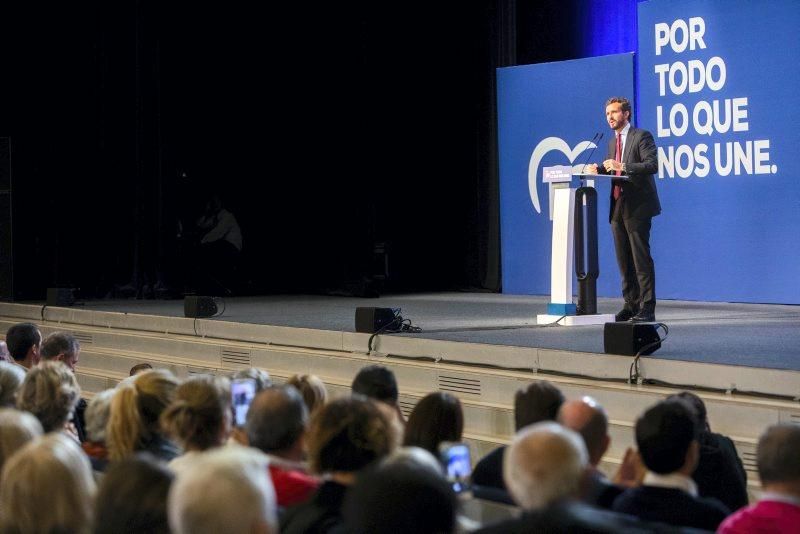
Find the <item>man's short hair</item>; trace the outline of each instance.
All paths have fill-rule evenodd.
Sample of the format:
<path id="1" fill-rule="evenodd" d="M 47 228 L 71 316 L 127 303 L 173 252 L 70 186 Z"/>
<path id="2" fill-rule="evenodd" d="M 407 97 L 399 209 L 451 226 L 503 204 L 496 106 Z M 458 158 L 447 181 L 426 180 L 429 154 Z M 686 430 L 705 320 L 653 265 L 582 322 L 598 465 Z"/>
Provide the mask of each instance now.
<path id="1" fill-rule="evenodd" d="M 80 351 L 80 344 L 73 334 L 65 332 L 56 332 L 47 336 L 42 342 L 40 352 L 42 359 L 51 360 L 61 354 L 68 356 L 72 356 Z"/>
<path id="2" fill-rule="evenodd" d="M 757 465 L 762 485 L 779 482 L 800 482 L 800 425 L 794 424 L 777 424 L 769 427 L 760 437 L 757 448 Z"/>
<path id="3" fill-rule="evenodd" d="M 352 392 L 365 396 L 369 398 L 389 403 L 396 403 L 398 399 L 398 387 L 395 375 L 389 368 L 381 365 L 369 365 L 361 369 L 356 376 L 352 384 Z"/>
<path id="4" fill-rule="evenodd" d="M 222 532 L 233 534 L 254 532 L 256 527 L 267 527 L 269 532 L 277 532 L 276 501 L 273 485 L 268 474 L 268 461 L 265 455 L 251 448 L 239 447 L 218 447 L 202 454 L 196 466 L 177 477 L 170 490 L 168 500 L 168 511 L 169 523 L 174 534 L 216 534 Z"/>
<path id="5" fill-rule="evenodd" d="M 30 348 L 41 343 L 41 336 L 38 326 L 32 323 L 18 323 L 9 328 L 6 335 L 6 343 L 10 354 L 15 361 L 20 361 L 24 360 Z"/>
<path id="6" fill-rule="evenodd" d="M 649 470 L 659 474 L 668 474 L 679 470 L 685 463 L 688 450 L 692 442 L 697 439 L 699 427 L 694 409 L 684 401 L 677 399 L 668 399 L 660 402 L 650 408 L 636 421 L 635 432 L 637 445 L 643 462 Z"/>
<path id="7" fill-rule="evenodd" d="M 561 391 L 551 383 L 547 381 L 538 381 L 518 390 L 515 395 L 515 406 L 514 411 L 515 427 L 517 431 L 529 425 L 543 421 L 552 421 L 556 419 L 560 407 L 565 399 Z"/>
<path id="8" fill-rule="evenodd" d="M 582 438 L 576 433 L 554 422 L 547 421 L 528 426 L 518 432 L 505 452 L 503 467 L 505 483 L 514 500 L 525 510 L 540 510 L 558 501 L 576 497 L 579 491 L 581 481 L 588 462 L 588 455 Z"/>
<path id="9" fill-rule="evenodd" d="M 302 435 L 306 428 L 308 421 L 308 412 L 304 400 L 298 391 L 292 385 L 267 389 L 258 394 L 253 400 L 246 419 L 245 429 L 248 437 L 249 445 L 267 453 L 279 452 L 291 448 Z"/>
<path id="10" fill-rule="evenodd" d="M 632 110 L 630 101 L 626 97 L 621 97 L 615 96 L 617 97 L 612 97 L 607 100 L 604 107 L 608 107 L 611 103 L 621 103 L 621 111 L 626 111 L 632 114 Z"/>

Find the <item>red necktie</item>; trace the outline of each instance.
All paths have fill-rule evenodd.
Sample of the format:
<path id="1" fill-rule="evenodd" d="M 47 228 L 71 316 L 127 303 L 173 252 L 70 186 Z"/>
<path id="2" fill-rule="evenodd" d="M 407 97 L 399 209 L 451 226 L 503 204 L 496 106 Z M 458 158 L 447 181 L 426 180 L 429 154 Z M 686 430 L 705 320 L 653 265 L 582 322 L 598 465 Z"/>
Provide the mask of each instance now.
<path id="1" fill-rule="evenodd" d="M 622 152 L 621 133 L 618 132 L 616 135 L 616 144 L 615 161 L 621 162 L 622 156 Z M 613 188 L 613 196 L 614 200 L 618 200 L 621 194 L 622 187 L 616 179 Z M 621 176 L 621 170 L 614 171 L 616 176 Z"/>

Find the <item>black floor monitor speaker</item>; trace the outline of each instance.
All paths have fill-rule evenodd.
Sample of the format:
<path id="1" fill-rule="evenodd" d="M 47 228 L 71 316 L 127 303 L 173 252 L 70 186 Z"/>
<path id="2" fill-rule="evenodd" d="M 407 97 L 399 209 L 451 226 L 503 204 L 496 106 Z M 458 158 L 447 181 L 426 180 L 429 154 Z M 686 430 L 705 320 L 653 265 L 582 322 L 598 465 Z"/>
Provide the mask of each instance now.
<path id="1" fill-rule="evenodd" d="M 355 326 L 356 332 L 363 333 L 375 333 L 395 319 L 395 315 L 392 308 L 365 307 L 357 307 L 355 314 Z"/>
<path id="2" fill-rule="evenodd" d="M 658 324 L 648 323 L 617 322 L 613 323 L 606 323 L 604 329 L 604 352 L 608 354 L 629 355 L 635 355 L 644 347 L 652 343 L 660 341 L 660 337 L 657 330 Z M 647 355 L 651 354 L 660 348 L 661 344 L 657 343 L 650 348 L 641 353 Z"/>
<path id="3" fill-rule="evenodd" d="M 185 317 L 194 318 L 202 318 L 214 316 L 218 310 L 216 303 L 213 297 L 205 296 L 184 296 L 184 313 Z"/>
<path id="4" fill-rule="evenodd" d="M 72 306 L 75 302 L 74 288 L 51 288 L 47 288 L 46 305 L 49 306 L 58 306 L 65 307 Z"/>

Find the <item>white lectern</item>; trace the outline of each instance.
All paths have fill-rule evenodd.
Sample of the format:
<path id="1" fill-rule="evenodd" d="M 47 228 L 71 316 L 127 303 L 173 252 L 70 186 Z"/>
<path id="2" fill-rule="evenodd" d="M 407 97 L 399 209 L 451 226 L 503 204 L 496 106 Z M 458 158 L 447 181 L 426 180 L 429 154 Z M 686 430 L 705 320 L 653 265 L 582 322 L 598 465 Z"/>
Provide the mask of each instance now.
<path id="1" fill-rule="evenodd" d="M 573 279 L 575 275 L 574 261 L 575 231 L 574 225 L 575 213 L 576 191 L 581 181 L 586 181 L 585 186 L 594 188 L 594 179 L 604 179 L 621 178 L 617 176 L 575 173 L 571 166 L 557 166 L 543 168 L 543 182 L 549 184 L 550 210 L 550 218 L 553 222 L 551 268 L 551 297 L 546 314 L 537 315 L 537 324 L 551 324 L 556 322 L 564 326 L 588 325 L 614 322 L 615 316 L 611 314 L 578 315 L 577 307 L 573 302 Z M 596 239 L 591 245 L 597 247 Z M 594 225 L 596 229 L 596 211 Z M 586 202 L 585 195 L 582 202 Z"/>

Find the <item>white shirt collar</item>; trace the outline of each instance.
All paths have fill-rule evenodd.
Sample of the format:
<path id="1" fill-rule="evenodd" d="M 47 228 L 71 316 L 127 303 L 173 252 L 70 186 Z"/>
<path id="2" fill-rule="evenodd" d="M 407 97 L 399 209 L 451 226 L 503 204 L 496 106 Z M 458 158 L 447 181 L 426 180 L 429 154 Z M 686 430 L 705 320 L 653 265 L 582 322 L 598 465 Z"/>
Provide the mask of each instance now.
<path id="1" fill-rule="evenodd" d="M 698 494 L 697 486 L 691 478 L 678 473 L 672 473 L 664 475 L 658 474 L 648 471 L 643 481 L 644 485 L 649 486 L 680 489 L 696 498 Z"/>
<path id="2" fill-rule="evenodd" d="M 625 139 L 631 127 L 631 123 L 629 121 L 621 131 L 620 134 L 623 139 Z"/>

